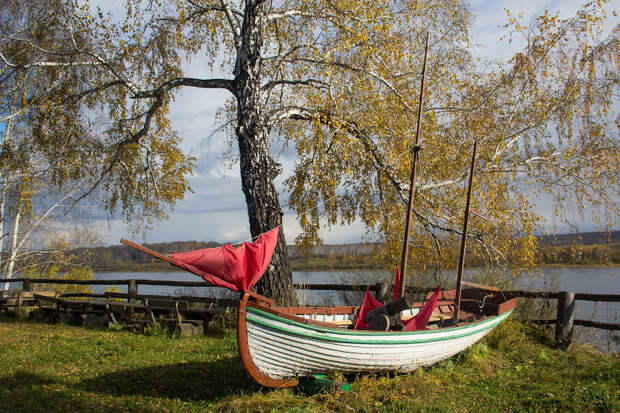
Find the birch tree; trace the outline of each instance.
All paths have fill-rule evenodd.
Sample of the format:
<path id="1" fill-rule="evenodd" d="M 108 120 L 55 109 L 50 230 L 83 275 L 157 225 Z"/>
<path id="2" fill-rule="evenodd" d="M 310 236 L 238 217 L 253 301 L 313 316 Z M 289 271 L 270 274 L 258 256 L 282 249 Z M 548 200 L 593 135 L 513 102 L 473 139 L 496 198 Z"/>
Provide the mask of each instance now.
<path id="1" fill-rule="evenodd" d="M 0 176 L 0 256 L 5 259 L 0 261 L 0 278 L 7 280 L 11 279 L 15 273 L 21 273 L 28 268 L 32 274 L 37 266 L 40 270 L 53 264 L 56 268 L 71 266 L 69 259 L 59 259 L 65 257 L 68 250 L 77 245 L 67 242 L 70 231 L 65 224 L 71 222 L 71 227 L 78 228 L 82 222 L 78 217 L 80 207 L 73 202 L 85 188 L 84 182 L 77 181 L 65 182 L 63 186 L 53 182 L 49 174 L 49 163 L 36 151 L 32 150 L 33 142 L 27 122 L 22 121 L 23 115 L 14 111 L 5 124 L 2 145 Z M 9 287 L 8 282 L 3 282 L 0 291 L 6 291 Z M 8 241 L 5 249 L 4 238 Z M 8 105 L 14 109 L 17 105 Z"/>
<path id="2" fill-rule="evenodd" d="M 252 237 L 282 224 L 282 210 L 274 180 L 282 171 L 269 150 L 278 139 L 298 151 L 296 171 L 286 180 L 290 206 L 297 211 L 303 231 L 296 241 L 303 245 L 320 243 L 319 228 L 360 220 L 372 235 L 386 242 L 386 261 L 399 254 L 396 239 L 401 238 L 419 84 L 425 34 L 432 38 L 427 97 L 424 112 L 422 166 L 415 204 L 412 265 L 434 265 L 438 270 L 452 266 L 451 239 L 457 236 L 468 149 L 475 138 L 482 144 L 478 191 L 485 194 L 476 206 L 490 221 L 476 223 L 471 234 L 489 264 L 527 265 L 533 261 L 534 233 L 541 223 L 523 189 L 528 182 L 541 191 L 555 194 L 559 201 L 569 196 L 592 202 L 616 216 L 612 196 L 617 189 L 617 125 L 607 125 L 618 80 L 618 31 L 601 40 L 597 27 L 604 17 L 600 2 L 587 4 L 576 17 L 563 20 L 545 13 L 528 26 L 509 16 L 507 32 L 525 37 L 527 47 L 505 64 L 482 70 L 469 50 L 472 15 L 463 1 L 390 1 L 300 0 L 281 2 L 262 0 L 229 1 L 221 0 L 127 1 L 122 22 L 75 2 L 56 0 L 42 5 L 32 0 L 27 9 L 44 15 L 56 29 L 52 35 L 7 35 L 1 58 L 8 70 L 42 72 L 59 83 L 40 99 L 40 114 L 33 121 L 44 138 L 77 122 L 82 129 L 101 112 L 107 121 L 91 126 L 99 138 L 86 143 L 76 138 L 81 148 L 95 148 L 104 166 L 80 172 L 103 191 L 108 209 L 121 208 L 127 218 L 146 217 L 148 221 L 163 215 L 162 206 L 176 203 L 187 189 L 186 177 L 194 161 L 183 154 L 169 117 L 170 103 L 181 88 L 224 89 L 231 93 L 226 112 L 231 141 L 238 149 L 238 159 Z M 295 302 L 283 231 L 269 268 L 257 289 L 282 304 Z M 228 76 L 204 78 L 184 74 L 183 63 L 198 57 Z"/>
<path id="3" fill-rule="evenodd" d="M 0 226 L 6 228 L 7 245 L 3 252 L 4 262 L 0 262 L 0 279 L 9 280 L 16 274 L 31 274 L 46 273 L 49 268 L 54 267 L 54 275 L 59 269 L 83 266 L 85 262 L 78 262 L 71 253 L 71 249 L 84 245 L 77 243 L 87 237 L 96 243 L 97 238 L 92 225 L 81 217 L 73 202 L 83 188 L 76 186 L 65 187 L 65 192 L 52 185 L 47 185 L 41 180 L 29 176 L 28 183 L 22 181 L 4 179 L 0 181 L 3 198 L 0 203 L 3 208 Z M 10 283 L 2 282 L 0 291 L 7 291 Z"/>
<path id="4" fill-rule="evenodd" d="M 83 221 L 79 220 L 81 206 L 76 201 L 91 189 L 86 178 L 78 169 L 89 170 L 97 161 L 94 156 L 84 156 L 89 152 L 76 150 L 70 143 L 77 133 L 84 135 L 86 131 L 77 124 L 71 129 L 63 131 L 47 142 L 43 141 L 42 125 L 34 120 L 50 102 L 44 98 L 63 82 L 50 79 L 49 74 L 38 72 L 30 68 L 7 64 L 5 60 L 0 77 L 0 121 L 2 125 L 2 136 L 0 147 L 0 278 L 7 280 L 12 278 L 15 273 L 34 272 L 35 268 L 43 270 L 51 265 L 65 268 L 72 265 L 67 257 L 67 251 L 77 246 L 68 239 L 73 230 L 65 224 L 71 222 L 71 227 L 78 228 Z M 2 26 L 4 53 L 19 54 L 25 50 L 13 49 L 11 43 L 24 32 L 36 37 L 38 28 L 32 19 L 40 16 L 32 14 L 10 16 L 7 3 L 2 8 L 2 20 L 7 26 Z M 1 291 L 7 291 L 10 285 L 4 281 L 1 285 Z M 48 27 L 46 33 L 53 33 L 53 27 Z"/>

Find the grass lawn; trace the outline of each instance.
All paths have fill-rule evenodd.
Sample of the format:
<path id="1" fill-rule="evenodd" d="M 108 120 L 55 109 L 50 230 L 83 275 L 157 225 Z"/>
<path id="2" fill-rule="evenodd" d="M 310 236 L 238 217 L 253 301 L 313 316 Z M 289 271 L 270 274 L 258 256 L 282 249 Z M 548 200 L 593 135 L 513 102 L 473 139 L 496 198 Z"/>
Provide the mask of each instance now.
<path id="1" fill-rule="evenodd" d="M 493 331 L 487 339 L 466 352 L 437 366 L 398 377 L 358 377 L 352 384 L 352 391 L 344 392 L 335 387 L 316 394 L 306 394 L 297 389 L 272 390 L 259 387 L 245 373 L 238 357 L 234 332 L 212 337 L 177 337 L 164 334 L 144 335 L 121 331 L 87 329 L 79 327 L 2 319 L 0 323 L 0 412 L 134 411 L 138 412 L 251 411 L 269 412 L 378 411 L 392 412 L 411 411 L 439 412 L 464 411 L 476 412 L 517 411 L 561 412 L 569 411 L 582 412 L 589 411 L 620 412 L 620 359 L 582 347 L 575 347 L 568 351 L 552 349 L 532 327 L 510 321 Z"/>

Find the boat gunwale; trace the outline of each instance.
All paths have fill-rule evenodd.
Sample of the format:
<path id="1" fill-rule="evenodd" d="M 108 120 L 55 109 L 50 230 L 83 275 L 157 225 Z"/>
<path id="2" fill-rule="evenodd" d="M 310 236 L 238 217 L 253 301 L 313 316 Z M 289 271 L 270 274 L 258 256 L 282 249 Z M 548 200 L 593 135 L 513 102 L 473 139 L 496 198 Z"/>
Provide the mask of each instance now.
<path id="1" fill-rule="evenodd" d="M 446 332 L 471 328 L 477 324 L 489 321 L 502 316 L 506 313 L 510 313 L 514 310 L 513 306 L 500 314 L 492 316 L 486 316 L 457 326 L 413 331 L 387 331 L 351 330 L 345 329 L 335 326 L 328 326 L 329 322 L 313 320 L 278 311 L 277 309 L 264 306 L 254 302 L 248 302 L 246 307 L 259 312 L 263 315 L 269 318 L 290 324 L 312 329 L 321 332 L 343 335 L 375 336 L 388 335 L 413 335 L 436 334 L 439 332 Z M 517 301 L 513 298 L 505 302 Z"/>
<path id="2" fill-rule="evenodd" d="M 318 340 L 350 344 L 391 345 L 424 344 L 425 343 L 452 340 L 476 334 L 493 328 L 499 324 L 511 314 L 513 310 L 509 310 L 499 315 L 478 320 L 460 327 L 429 330 L 422 330 L 407 332 L 364 332 L 319 327 L 314 325 L 301 323 L 269 314 L 261 311 L 259 315 L 293 326 L 300 327 L 306 330 L 312 330 L 321 333 L 331 333 L 341 337 L 336 337 L 324 335 L 314 335 L 309 332 L 292 330 L 285 327 L 276 326 L 254 318 L 245 316 L 248 322 L 259 324 L 267 328 L 282 332 L 284 334 L 292 334 Z M 378 338 L 398 336 L 402 340 L 388 340 L 384 341 L 374 340 L 365 340 L 362 338 L 352 338 L 361 336 Z M 461 330 L 461 334 L 440 335 L 443 333 L 450 333 Z M 429 334 L 439 335 L 438 337 L 428 338 L 421 338 Z M 480 325 L 488 324 L 484 326 Z"/>

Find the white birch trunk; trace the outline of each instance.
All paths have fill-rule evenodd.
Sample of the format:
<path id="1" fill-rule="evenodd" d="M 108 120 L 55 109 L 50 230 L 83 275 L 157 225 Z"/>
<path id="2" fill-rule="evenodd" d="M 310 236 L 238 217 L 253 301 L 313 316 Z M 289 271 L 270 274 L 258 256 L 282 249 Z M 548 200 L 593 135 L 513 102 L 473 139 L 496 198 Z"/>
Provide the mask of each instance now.
<path id="1" fill-rule="evenodd" d="M 234 73 L 235 77 L 235 94 L 237 102 L 237 126 L 236 131 L 240 156 L 240 171 L 242 186 L 246 201 L 251 233 L 253 238 L 282 224 L 282 212 L 274 182 L 281 171 L 281 166 L 274 161 L 269 152 L 268 131 L 261 116 L 260 94 L 261 76 L 261 51 L 263 47 L 265 19 L 267 8 L 266 2 L 245 2 L 243 23 L 238 32 L 238 46 Z M 297 299 L 293 286 L 292 274 L 289 267 L 284 230 L 280 228 L 277 245 L 268 268 L 256 287 L 258 292 L 271 298 L 280 305 L 296 305 Z"/>
<path id="2" fill-rule="evenodd" d="M 19 223 L 21 216 L 21 211 L 18 209 L 16 214 L 14 218 L 14 221 L 10 236 L 10 247 L 6 265 L 6 269 L 4 277 L 5 280 L 8 280 L 12 278 L 15 261 L 17 254 L 17 241 L 19 230 Z M 8 283 L 4 282 L 2 286 L 2 291 L 8 291 Z"/>

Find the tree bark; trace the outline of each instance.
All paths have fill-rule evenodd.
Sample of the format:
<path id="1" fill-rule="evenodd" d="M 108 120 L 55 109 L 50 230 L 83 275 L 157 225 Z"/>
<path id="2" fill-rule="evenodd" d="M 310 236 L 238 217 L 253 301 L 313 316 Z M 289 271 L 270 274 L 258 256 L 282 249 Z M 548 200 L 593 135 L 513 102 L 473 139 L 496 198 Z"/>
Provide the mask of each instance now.
<path id="1" fill-rule="evenodd" d="M 245 196 L 252 237 L 280 226 L 278 241 L 270 265 L 257 286 L 258 292 L 272 299 L 280 305 L 292 305 L 298 302 L 293 288 L 292 274 L 289 267 L 285 236 L 282 227 L 282 212 L 274 182 L 281 171 L 280 165 L 274 161 L 269 152 L 269 132 L 261 118 L 260 90 L 261 70 L 261 49 L 263 45 L 263 33 L 265 14 L 264 2 L 246 1 L 243 22 L 235 67 L 235 93 L 237 104 L 237 124 L 236 133 L 239 145 L 242 188 Z"/>
<path id="2" fill-rule="evenodd" d="M 258 293 L 265 295 L 281 305 L 292 305 L 298 302 L 293 290 L 292 274 L 289 267 L 285 236 L 282 226 L 282 212 L 273 180 L 278 174 L 279 165 L 274 162 L 266 149 L 266 136 L 261 137 L 255 133 L 246 133 L 242 131 L 238 131 L 240 155 L 242 188 L 245 196 L 252 237 L 255 237 L 262 233 L 279 226 L 278 241 L 269 266 L 266 272 L 257 286 Z"/>

